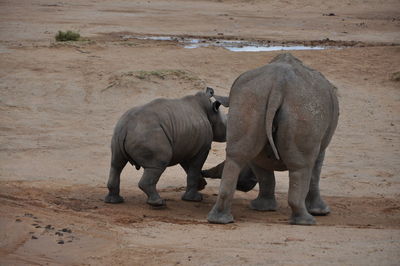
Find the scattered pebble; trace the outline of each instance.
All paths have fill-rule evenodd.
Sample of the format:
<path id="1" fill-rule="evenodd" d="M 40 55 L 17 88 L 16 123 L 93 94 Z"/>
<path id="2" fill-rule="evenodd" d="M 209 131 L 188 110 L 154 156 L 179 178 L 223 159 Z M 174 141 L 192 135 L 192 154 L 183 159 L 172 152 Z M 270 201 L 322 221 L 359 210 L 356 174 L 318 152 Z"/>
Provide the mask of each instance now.
<path id="1" fill-rule="evenodd" d="M 22 220 L 20 219 L 16 219 L 15 222 L 22 222 Z"/>
<path id="2" fill-rule="evenodd" d="M 51 230 L 55 230 L 53 229 L 55 228 L 50 225 L 46 225 L 45 229 Z"/>
<path id="3" fill-rule="evenodd" d="M 72 233 L 72 230 L 67 228 L 63 228 L 61 231 L 63 232 Z"/>
<path id="4" fill-rule="evenodd" d="M 57 244 L 64 244 L 64 240 L 58 240 Z"/>
<path id="5" fill-rule="evenodd" d="M 395 81 L 400 81 L 400 70 L 399 72 L 395 72 L 390 75 L 390 80 Z"/>
<path id="6" fill-rule="evenodd" d="M 62 236 L 63 236 L 63 233 L 59 232 L 56 232 L 55 235 Z"/>
<path id="7" fill-rule="evenodd" d="M 37 239 L 39 238 L 33 235 L 30 237 L 33 239 Z"/>

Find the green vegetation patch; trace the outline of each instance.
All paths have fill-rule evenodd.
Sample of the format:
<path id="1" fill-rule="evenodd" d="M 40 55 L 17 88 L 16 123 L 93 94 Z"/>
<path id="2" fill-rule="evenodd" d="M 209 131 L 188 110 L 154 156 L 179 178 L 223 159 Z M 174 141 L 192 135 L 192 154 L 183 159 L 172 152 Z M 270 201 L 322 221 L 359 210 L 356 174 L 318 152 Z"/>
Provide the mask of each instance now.
<path id="1" fill-rule="evenodd" d="M 80 38 L 80 34 L 76 32 L 70 31 L 62 32 L 64 31 L 59 31 L 55 37 L 56 41 L 60 42 L 71 41 L 78 41 Z"/>

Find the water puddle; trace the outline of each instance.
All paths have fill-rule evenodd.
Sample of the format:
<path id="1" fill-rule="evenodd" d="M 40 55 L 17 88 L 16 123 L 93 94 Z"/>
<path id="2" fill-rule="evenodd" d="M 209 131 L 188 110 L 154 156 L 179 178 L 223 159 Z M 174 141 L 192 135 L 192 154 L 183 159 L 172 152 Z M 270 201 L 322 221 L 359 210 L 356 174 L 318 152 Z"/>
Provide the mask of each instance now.
<path id="1" fill-rule="evenodd" d="M 222 47 L 230 51 L 237 52 L 259 52 L 270 51 L 293 50 L 321 50 L 330 48 L 331 47 L 321 46 L 287 45 L 288 46 L 280 45 L 274 45 L 266 43 L 253 41 L 237 40 L 214 39 L 210 38 L 197 38 L 166 36 L 141 36 L 125 35 L 120 37 L 124 40 L 135 39 L 144 40 L 167 41 L 172 41 L 177 43 L 185 48 L 190 49 L 205 47 Z"/>

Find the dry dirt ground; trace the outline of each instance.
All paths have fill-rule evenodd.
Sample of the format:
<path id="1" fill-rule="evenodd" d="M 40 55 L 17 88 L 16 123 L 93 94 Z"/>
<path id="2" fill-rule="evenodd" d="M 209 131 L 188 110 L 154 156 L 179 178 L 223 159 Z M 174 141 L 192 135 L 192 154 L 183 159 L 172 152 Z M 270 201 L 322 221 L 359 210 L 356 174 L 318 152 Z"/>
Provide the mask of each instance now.
<path id="1" fill-rule="evenodd" d="M 400 4 L 398 0 L 378 1 L 372 0 L 356 1 L 346 0 L 324 1 L 310 0 L 264 1 L 258 0 L 182 1 L 131 1 L 115 0 L 56 1 L 0 0 L 0 265 L 311 265 L 400 265 L 400 80 L 393 74 L 400 71 Z M 340 112 L 339 126 L 327 153 L 321 181 L 321 191 L 333 212 L 327 217 L 317 217 L 318 225 L 308 227 L 288 225 L 289 209 L 287 203 L 288 176 L 285 172 L 278 174 L 277 185 L 278 211 L 262 213 L 250 210 L 247 203 L 257 195 L 257 187 L 248 193 L 236 192 L 233 207 L 236 223 L 227 225 L 210 225 L 205 218 L 216 198 L 219 182 L 212 179 L 204 191 L 204 201 L 199 203 L 184 202 L 180 200 L 185 184 L 185 174 L 178 166 L 168 168 L 157 185 L 168 206 L 165 210 L 152 209 L 145 205 L 145 196 L 136 186 L 142 172 L 128 166 L 122 174 L 122 193 L 126 202 L 115 206 L 102 203 L 107 191 L 106 185 L 110 155 L 109 145 L 113 127 L 120 115 L 129 108 L 159 97 L 175 98 L 194 93 L 207 85 L 215 88 L 217 93 L 227 95 L 234 79 L 243 72 L 265 64 L 280 52 L 232 52 L 220 47 L 186 49 L 173 42 L 127 39 L 120 38 L 125 34 L 135 35 L 196 36 L 281 42 L 348 44 L 352 47 L 312 51 L 297 51 L 291 52 L 309 66 L 322 72 L 339 90 Z M 58 30 L 75 30 L 88 40 L 62 44 L 55 43 L 54 36 Z M 204 167 L 212 167 L 224 159 L 224 144 L 215 144 Z"/>

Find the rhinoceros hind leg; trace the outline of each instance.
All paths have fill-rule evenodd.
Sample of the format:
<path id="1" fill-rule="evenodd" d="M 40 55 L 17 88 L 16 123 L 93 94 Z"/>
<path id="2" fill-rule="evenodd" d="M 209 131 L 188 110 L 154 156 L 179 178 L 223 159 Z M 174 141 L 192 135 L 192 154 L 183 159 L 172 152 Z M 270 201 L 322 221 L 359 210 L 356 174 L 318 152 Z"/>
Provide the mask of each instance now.
<path id="1" fill-rule="evenodd" d="M 147 196 L 148 197 L 147 202 L 149 205 L 157 207 L 163 206 L 167 205 L 166 204 L 165 200 L 161 198 L 156 189 L 156 185 L 161 175 L 164 171 L 166 167 L 161 167 L 163 168 L 145 168 L 144 171 L 143 175 L 140 181 L 139 182 L 139 187 Z"/>
<path id="2" fill-rule="evenodd" d="M 208 222 L 212 223 L 225 224 L 235 222 L 231 213 L 231 206 L 232 200 L 237 183 L 238 177 L 242 167 L 236 163 L 233 159 L 227 158 L 224 165 L 223 175 L 227 178 L 222 178 L 218 196 L 217 201 L 209 213 L 207 218 Z M 246 163 L 242 163 L 243 166 Z"/>
<path id="3" fill-rule="evenodd" d="M 105 203 L 121 203 L 125 200 L 119 195 L 120 191 L 120 176 L 121 172 L 125 165 L 126 165 L 127 161 L 125 160 L 119 159 L 121 160 L 117 161 L 112 161 L 110 169 L 109 177 L 107 185 L 109 191 L 108 195 L 104 198 Z M 113 156 L 113 159 L 115 160 L 115 156 Z"/>
<path id="4" fill-rule="evenodd" d="M 310 181 L 311 177 L 311 171 L 307 168 L 296 170 L 289 170 L 289 192 L 288 199 L 289 205 L 292 210 L 292 215 L 290 219 L 290 224 L 305 225 L 310 225 L 315 224 L 315 219 L 308 211 L 306 207 L 305 201 L 309 188 Z"/>
<path id="5" fill-rule="evenodd" d="M 324 202 L 320 195 L 319 183 L 321 170 L 324 159 L 325 151 L 321 151 L 315 163 L 314 167 L 312 171 L 312 175 L 310 184 L 310 188 L 306 198 L 306 206 L 309 213 L 316 216 L 321 216 L 326 215 L 330 213 L 330 209 L 328 205 Z"/>

